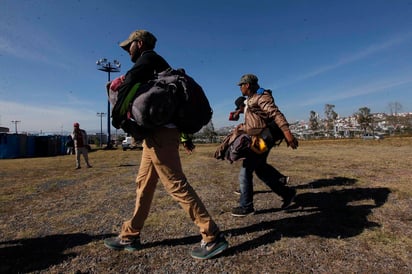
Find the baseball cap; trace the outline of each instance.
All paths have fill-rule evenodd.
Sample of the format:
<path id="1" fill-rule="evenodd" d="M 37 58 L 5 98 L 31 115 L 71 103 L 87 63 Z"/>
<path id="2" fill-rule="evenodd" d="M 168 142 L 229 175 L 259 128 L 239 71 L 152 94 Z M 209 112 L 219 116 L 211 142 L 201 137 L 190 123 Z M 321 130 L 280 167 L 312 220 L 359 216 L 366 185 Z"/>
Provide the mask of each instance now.
<path id="1" fill-rule="evenodd" d="M 245 102 L 246 98 L 242 96 L 239 97 L 235 100 L 236 110 L 240 109 L 240 107 L 245 105 L 244 100 Z"/>
<path id="2" fill-rule="evenodd" d="M 157 40 L 155 36 L 151 33 L 145 30 L 136 30 L 131 33 L 128 38 L 119 44 L 119 46 L 123 48 L 126 51 L 128 51 L 130 46 L 133 41 L 137 41 L 140 40 L 144 42 L 150 47 L 154 48 Z"/>
<path id="3" fill-rule="evenodd" d="M 243 84 L 249 83 L 250 84 L 257 84 L 258 82 L 258 77 L 256 75 L 252 74 L 246 74 L 242 76 L 238 84 L 239 86 Z"/>

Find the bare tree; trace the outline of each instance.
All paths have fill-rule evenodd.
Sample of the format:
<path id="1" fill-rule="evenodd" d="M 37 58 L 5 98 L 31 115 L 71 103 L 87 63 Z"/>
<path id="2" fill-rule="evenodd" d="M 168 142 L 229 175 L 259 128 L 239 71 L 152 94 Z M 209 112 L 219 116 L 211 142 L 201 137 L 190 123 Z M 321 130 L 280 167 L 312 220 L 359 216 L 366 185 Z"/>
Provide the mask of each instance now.
<path id="1" fill-rule="evenodd" d="M 390 112 L 390 114 L 387 118 L 388 123 L 396 130 L 398 130 L 400 127 L 402 123 L 401 120 L 403 119 L 399 115 L 400 110 L 401 112 L 402 106 L 399 102 L 392 102 L 388 104 L 388 105 Z"/>
<path id="2" fill-rule="evenodd" d="M 214 126 L 212 120 L 210 120 L 210 121 L 203 129 L 203 135 L 207 138 L 208 138 L 210 143 L 216 142 L 215 141 L 217 134 L 214 128 Z"/>
<path id="3" fill-rule="evenodd" d="M 332 130 L 334 126 L 334 122 L 336 119 L 338 115 L 334 110 L 335 105 L 331 104 L 325 104 L 325 108 L 324 110 L 326 122 L 326 129 L 328 130 Z"/>
<path id="4" fill-rule="evenodd" d="M 402 109 L 402 105 L 398 102 L 392 102 L 388 104 L 389 109 L 390 111 L 390 115 L 393 116 L 397 116 L 398 114 Z"/>
<path id="5" fill-rule="evenodd" d="M 363 131 L 366 132 L 367 128 L 371 128 L 372 127 L 373 117 L 369 108 L 367 107 L 361 107 L 363 108 L 359 108 L 358 112 L 354 113 L 357 119 L 357 121 Z"/>
<path id="6" fill-rule="evenodd" d="M 315 111 L 311 110 L 310 112 L 309 125 L 310 129 L 314 131 L 318 130 L 319 128 L 319 116 Z"/>

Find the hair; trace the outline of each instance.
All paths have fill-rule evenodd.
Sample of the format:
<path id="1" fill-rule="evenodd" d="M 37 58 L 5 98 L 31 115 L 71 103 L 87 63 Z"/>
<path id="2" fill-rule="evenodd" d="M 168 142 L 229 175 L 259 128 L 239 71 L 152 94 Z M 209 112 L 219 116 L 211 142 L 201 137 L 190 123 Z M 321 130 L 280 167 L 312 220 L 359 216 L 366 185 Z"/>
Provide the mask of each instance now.
<path id="1" fill-rule="evenodd" d="M 257 83 L 250 83 L 250 89 L 255 92 L 256 91 L 260 88 L 259 84 Z"/>
<path id="2" fill-rule="evenodd" d="M 140 34 L 140 35 L 139 39 L 146 44 L 147 48 L 152 49 L 154 49 L 157 41 L 157 38 L 151 33 L 147 31 L 143 30 Z"/>

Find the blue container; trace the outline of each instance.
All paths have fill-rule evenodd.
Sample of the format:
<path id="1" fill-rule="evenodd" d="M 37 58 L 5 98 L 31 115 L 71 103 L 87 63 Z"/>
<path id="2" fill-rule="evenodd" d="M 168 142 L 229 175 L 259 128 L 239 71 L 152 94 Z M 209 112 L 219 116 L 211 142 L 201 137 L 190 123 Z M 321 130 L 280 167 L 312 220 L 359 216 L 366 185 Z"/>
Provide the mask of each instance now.
<path id="1" fill-rule="evenodd" d="M 65 155 L 67 154 L 67 150 L 66 143 L 68 140 L 68 136 L 59 136 L 60 140 L 60 155 Z"/>
<path id="2" fill-rule="evenodd" d="M 20 146 L 19 135 L 15 134 L 0 134 L 0 158 L 3 159 L 18 158 L 20 155 Z"/>
<path id="3" fill-rule="evenodd" d="M 37 154 L 34 153 L 36 152 L 35 147 L 35 136 L 27 136 L 26 151 L 26 157 L 33 157 Z"/>
<path id="4" fill-rule="evenodd" d="M 40 157 L 44 157 L 48 156 L 48 136 L 36 136 L 35 139 L 35 156 Z"/>
<path id="5" fill-rule="evenodd" d="M 19 157 L 27 157 L 27 135 L 18 135 L 19 143 Z"/>

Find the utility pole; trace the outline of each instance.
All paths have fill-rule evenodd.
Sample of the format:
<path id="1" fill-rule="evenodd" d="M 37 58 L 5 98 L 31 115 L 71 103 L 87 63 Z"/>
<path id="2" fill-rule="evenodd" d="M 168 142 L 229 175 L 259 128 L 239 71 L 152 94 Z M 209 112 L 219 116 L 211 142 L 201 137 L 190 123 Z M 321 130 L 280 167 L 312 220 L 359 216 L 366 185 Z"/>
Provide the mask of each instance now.
<path id="1" fill-rule="evenodd" d="M 15 133 L 18 134 L 17 125 L 17 124 L 21 122 L 22 121 L 14 120 L 10 122 L 14 123 L 15 127 Z"/>
<path id="2" fill-rule="evenodd" d="M 98 70 L 103 71 L 108 73 L 108 82 L 110 82 L 110 74 L 116 72 L 120 72 L 121 63 L 117 60 L 109 61 L 105 58 L 102 58 L 96 62 L 97 68 Z M 111 139 L 111 132 L 110 127 L 111 129 L 110 116 L 111 110 L 110 106 L 110 102 L 108 99 L 107 104 L 107 114 L 108 112 L 107 121 L 107 126 L 108 136 L 107 145 L 106 149 L 110 149 L 112 148 Z"/>
<path id="3" fill-rule="evenodd" d="M 97 112 L 97 116 L 100 117 L 100 137 L 99 139 L 100 147 L 102 147 L 102 117 L 104 117 L 106 113 L 101 112 Z"/>

